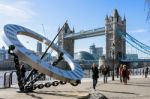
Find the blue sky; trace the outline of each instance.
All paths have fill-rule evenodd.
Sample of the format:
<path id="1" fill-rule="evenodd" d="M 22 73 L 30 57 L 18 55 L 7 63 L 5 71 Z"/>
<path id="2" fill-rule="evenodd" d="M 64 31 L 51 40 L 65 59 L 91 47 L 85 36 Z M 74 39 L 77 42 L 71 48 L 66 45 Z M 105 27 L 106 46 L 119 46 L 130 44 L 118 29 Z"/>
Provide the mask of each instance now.
<path id="1" fill-rule="evenodd" d="M 43 35 L 44 35 L 42 25 L 43 24 L 46 32 L 45 36 L 46 36 L 51 40 L 53 39 L 57 32 L 58 27 L 63 25 L 67 19 L 71 29 L 74 27 L 76 32 L 83 30 L 93 29 L 95 28 L 104 27 L 105 23 L 105 18 L 106 14 L 111 15 L 114 9 L 118 9 L 119 14 L 123 17 L 125 14 L 127 21 L 127 32 L 134 37 L 144 43 L 148 45 L 150 45 L 150 40 L 149 36 L 150 28 L 149 30 L 150 24 L 147 20 L 146 22 L 147 12 L 145 4 L 145 0 L 92 0 L 0 0 L 0 31 L 3 31 L 3 26 L 6 24 L 16 24 L 24 26 L 37 32 Z M 75 41 L 75 45 L 76 51 L 83 50 L 88 50 L 89 46 L 95 43 L 96 46 L 101 47 L 99 46 L 105 47 L 105 37 L 103 36 L 101 37 L 96 37 L 85 39 Z M 30 46 L 32 42 L 32 40 L 28 39 L 29 40 L 23 39 L 24 44 Z M 5 45 L 1 38 L 0 39 L 0 46 L 1 48 L 4 44 Z M 35 46 L 31 48 L 31 49 L 36 47 Z"/>

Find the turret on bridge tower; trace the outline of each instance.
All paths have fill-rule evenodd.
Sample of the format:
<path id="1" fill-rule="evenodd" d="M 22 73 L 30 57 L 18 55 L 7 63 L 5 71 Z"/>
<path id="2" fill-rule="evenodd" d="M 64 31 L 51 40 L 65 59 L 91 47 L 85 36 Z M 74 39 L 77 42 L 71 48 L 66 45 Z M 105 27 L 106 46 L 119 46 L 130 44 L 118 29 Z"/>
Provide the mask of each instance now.
<path id="1" fill-rule="evenodd" d="M 108 64 L 111 65 L 112 65 L 112 61 L 114 58 L 116 66 L 122 58 L 125 58 L 126 50 L 126 44 L 124 39 L 120 37 L 122 36 L 121 35 L 120 32 L 124 32 L 125 34 L 126 30 L 126 20 L 125 16 L 124 19 L 122 19 L 117 10 L 116 8 L 113 13 L 113 15 L 108 17 L 108 15 L 106 15 L 105 22 L 105 27 L 106 43 L 106 59 Z"/>
<path id="2" fill-rule="evenodd" d="M 73 30 L 71 30 L 67 22 L 66 22 L 60 31 L 60 28 L 57 30 L 61 32 L 60 33 L 58 36 L 58 45 L 66 51 L 72 56 L 74 55 L 74 39 L 64 39 L 64 36 L 69 34 L 73 34 L 75 32 L 73 27 Z"/>

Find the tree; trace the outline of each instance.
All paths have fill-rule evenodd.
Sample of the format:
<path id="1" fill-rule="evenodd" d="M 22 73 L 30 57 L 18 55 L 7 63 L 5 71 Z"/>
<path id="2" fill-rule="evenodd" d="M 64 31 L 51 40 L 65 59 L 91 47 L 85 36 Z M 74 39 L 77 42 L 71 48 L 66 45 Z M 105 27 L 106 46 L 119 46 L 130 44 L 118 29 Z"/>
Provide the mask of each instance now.
<path id="1" fill-rule="evenodd" d="M 150 0 L 145 0 L 145 7 L 147 11 L 147 20 L 150 20 Z"/>

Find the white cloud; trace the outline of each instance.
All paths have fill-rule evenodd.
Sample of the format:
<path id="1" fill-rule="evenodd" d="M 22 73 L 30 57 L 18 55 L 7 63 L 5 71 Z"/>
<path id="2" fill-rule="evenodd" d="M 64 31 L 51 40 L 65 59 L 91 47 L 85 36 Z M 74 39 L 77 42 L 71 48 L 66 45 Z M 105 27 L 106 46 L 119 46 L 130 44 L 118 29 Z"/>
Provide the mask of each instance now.
<path id="1" fill-rule="evenodd" d="M 6 1 L 8 0 L 1 2 L 0 0 L 0 31 L 3 31 L 3 26 L 6 24 L 23 24 L 31 21 L 36 14 L 35 13 L 33 10 L 32 6 L 33 8 L 33 6 L 32 2 L 28 0 L 16 0 L 16 2 L 12 1 Z M 1 34 L 3 33 L 0 33 L 0 49 L 2 45 L 3 47 L 3 45 L 6 46 L 3 40 Z"/>
<path id="2" fill-rule="evenodd" d="M 135 29 L 137 30 L 132 30 L 128 32 L 130 33 L 139 33 L 148 32 L 148 30 L 146 29 Z"/>
<path id="3" fill-rule="evenodd" d="M 0 6 L 0 16 L 1 14 L 0 18 L 3 20 L 4 24 L 6 22 L 16 22 L 14 23 L 19 22 L 25 22 L 30 20 L 35 14 L 35 12 L 29 7 L 31 3 L 28 1 L 18 1 L 12 4 L 10 4 L 6 3 L 8 4 L 1 3 Z"/>
<path id="4" fill-rule="evenodd" d="M 31 0 L 20 0 L 15 3 L 18 5 L 31 5 L 33 4 L 29 1 Z"/>

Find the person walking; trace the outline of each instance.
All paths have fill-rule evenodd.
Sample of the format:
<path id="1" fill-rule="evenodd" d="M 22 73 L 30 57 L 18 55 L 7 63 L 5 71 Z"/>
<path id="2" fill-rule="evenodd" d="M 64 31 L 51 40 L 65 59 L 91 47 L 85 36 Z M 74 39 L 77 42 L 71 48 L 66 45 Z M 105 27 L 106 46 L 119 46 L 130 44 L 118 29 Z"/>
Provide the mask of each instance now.
<path id="1" fill-rule="evenodd" d="M 145 73 L 145 78 L 147 78 L 149 70 L 148 66 L 146 66 Z"/>
<path id="2" fill-rule="evenodd" d="M 127 85 L 127 81 L 129 77 L 129 71 L 127 69 L 126 65 L 123 65 L 122 72 L 123 83 L 126 85 Z"/>
<path id="3" fill-rule="evenodd" d="M 145 69 L 143 69 L 142 73 L 143 73 L 142 77 L 144 77 L 145 73 Z"/>
<path id="4" fill-rule="evenodd" d="M 93 89 L 95 90 L 97 83 L 97 81 L 99 77 L 99 73 L 97 65 L 94 63 L 93 62 L 92 69 L 92 73 L 93 85 Z"/>
<path id="5" fill-rule="evenodd" d="M 120 81 L 122 84 L 122 72 L 123 66 L 124 65 L 120 64 L 119 71 Z"/>
<path id="6" fill-rule="evenodd" d="M 116 75 L 118 79 L 119 77 L 119 64 L 116 69 Z"/>
<path id="7" fill-rule="evenodd" d="M 101 70 L 103 75 L 103 79 L 104 83 L 107 83 L 107 76 L 109 72 L 109 67 L 105 65 L 103 65 Z"/>

